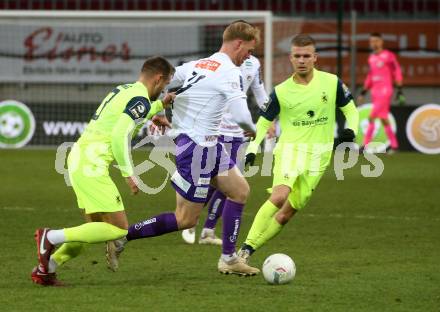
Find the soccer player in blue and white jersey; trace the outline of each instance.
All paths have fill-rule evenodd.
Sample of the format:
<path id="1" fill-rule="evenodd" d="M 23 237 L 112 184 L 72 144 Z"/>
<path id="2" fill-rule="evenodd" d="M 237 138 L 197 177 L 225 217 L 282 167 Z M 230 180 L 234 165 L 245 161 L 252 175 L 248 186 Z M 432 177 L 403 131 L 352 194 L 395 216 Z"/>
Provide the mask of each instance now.
<path id="1" fill-rule="evenodd" d="M 208 215 L 205 221 L 204 226 L 199 239 L 199 244 L 218 245 L 222 245 L 222 240 L 215 235 L 215 227 L 219 218 L 222 214 L 226 196 L 221 192 L 212 187 L 210 188 L 208 198 Z M 262 108 L 268 100 L 268 98 L 261 75 L 260 64 L 259 60 L 255 56 L 251 56 L 239 67 L 243 78 L 243 88 L 245 93 L 250 89 L 254 95 L 258 106 Z M 224 115 L 220 127 L 220 133 L 219 142 L 223 143 L 234 162 L 237 163 L 237 159 L 240 147 L 244 141 L 245 134 L 242 128 L 235 121 L 229 110 Z M 186 243 L 195 244 L 195 227 L 182 231 L 182 237 Z M 247 106 L 245 109 L 248 110 Z"/>
<path id="2" fill-rule="evenodd" d="M 207 200 L 210 184 L 226 195 L 223 212 L 223 240 L 222 253 L 218 263 L 219 272 L 227 274 L 254 275 L 259 273 L 259 269 L 250 266 L 239 259 L 236 253 L 236 243 L 239 233 L 243 209 L 249 193 L 249 186 L 219 140 L 220 126 L 224 113 L 228 109 L 238 124 L 246 131 L 256 131 L 248 110 L 243 85 L 243 80 L 239 67 L 249 57 L 259 41 L 259 29 L 245 22 L 234 22 L 227 27 L 223 34 L 223 42 L 219 51 L 207 58 L 186 63 L 178 67 L 169 87 L 182 85 L 174 101 L 173 118 L 173 128 L 176 134 L 176 171 L 172 177 L 172 184 L 176 191 L 176 211 L 164 213 L 129 226 L 126 241 L 144 238 L 153 237 L 176 231 L 194 227 Z"/>

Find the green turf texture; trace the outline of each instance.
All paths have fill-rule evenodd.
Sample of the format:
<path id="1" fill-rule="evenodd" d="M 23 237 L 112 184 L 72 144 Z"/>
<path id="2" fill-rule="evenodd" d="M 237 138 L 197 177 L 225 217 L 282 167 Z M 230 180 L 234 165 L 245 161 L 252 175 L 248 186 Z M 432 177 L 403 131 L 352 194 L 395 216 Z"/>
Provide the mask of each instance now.
<path id="1" fill-rule="evenodd" d="M 257 251 L 252 260 L 253 265 L 260 266 L 271 253 L 285 253 L 293 258 L 297 267 L 297 276 L 291 284 L 280 286 L 269 286 L 261 276 L 250 278 L 220 275 L 215 268 L 221 251 L 218 247 L 183 244 L 179 233 L 172 233 L 161 237 L 130 242 L 122 256 L 120 269 L 116 274 L 106 269 L 103 244 L 92 245 L 80 256 L 59 269 L 59 277 L 69 285 L 63 288 L 46 288 L 32 284 L 29 273 L 37 261 L 33 232 L 36 228 L 44 226 L 55 228 L 75 226 L 83 222 L 71 188 L 66 187 L 63 177 L 54 170 L 55 150 L 0 150 L 0 209 L 1 247 L 0 310 L 5 311 L 218 311 L 334 311 L 440 311 L 440 157 L 410 153 L 380 156 L 386 168 L 380 178 L 365 178 L 361 176 L 360 165 L 369 163 L 363 158 L 357 166 L 344 172 L 345 181 L 337 181 L 332 168 L 328 170 L 308 205 L 283 230 L 281 234 Z M 175 194 L 169 185 L 157 195 L 129 195 L 128 188 L 117 172 L 112 171 L 123 197 L 129 219 L 133 223 L 162 212 L 175 210 Z M 264 190 L 271 184 L 271 178 L 256 176 L 248 179 L 251 189 L 251 196 L 245 210 L 239 241 L 244 241 L 256 211 L 268 196 Z M 166 173 L 160 166 L 141 177 L 150 186 L 161 184 Z M 134 153 L 137 164 L 147 158 L 147 151 Z M 207 215 L 204 209 L 202 220 Z"/>

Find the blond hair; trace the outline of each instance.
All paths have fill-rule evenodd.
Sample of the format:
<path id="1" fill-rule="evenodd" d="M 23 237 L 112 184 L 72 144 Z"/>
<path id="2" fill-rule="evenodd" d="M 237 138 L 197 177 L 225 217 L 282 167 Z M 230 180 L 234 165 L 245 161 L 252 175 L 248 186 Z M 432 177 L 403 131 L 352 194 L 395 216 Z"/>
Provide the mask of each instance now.
<path id="1" fill-rule="evenodd" d="M 234 22 L 227 26 L 223 33 L 223 42 L 227 42 L 239 39 L 246 41 L 250 41 L 255 40 L 258 45 L 260 38 L 260 31 L 258 28 L 243 20 L 239 20 Z"/>

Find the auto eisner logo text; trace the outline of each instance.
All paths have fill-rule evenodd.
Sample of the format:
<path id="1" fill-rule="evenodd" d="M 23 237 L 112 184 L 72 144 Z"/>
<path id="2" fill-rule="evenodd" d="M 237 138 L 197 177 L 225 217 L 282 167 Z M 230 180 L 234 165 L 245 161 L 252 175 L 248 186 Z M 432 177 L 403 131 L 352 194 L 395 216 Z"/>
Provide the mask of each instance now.
<path id="1" fill-rule="evenodd" d="M 130 48 L 127 42 L 123 42 L 119 44 L 109 43 L 104 43 L 104 39 L 102 33 L 77 33 L 57 32 L 51 27 L 43 27 L 36 30 L 26 37 L 23 43 L 26 49 L 25 54 L 25 61 L 30 62 L 38 58 L 44 58 L 51 62 L 58 57 L 67 62 L 71 60 L 75 60 L 80 61 L 87 58 L 90 62 L 99 61 L 106 63 L 112 62 L 116 57 L 128 62 L 130 58 Z"/>

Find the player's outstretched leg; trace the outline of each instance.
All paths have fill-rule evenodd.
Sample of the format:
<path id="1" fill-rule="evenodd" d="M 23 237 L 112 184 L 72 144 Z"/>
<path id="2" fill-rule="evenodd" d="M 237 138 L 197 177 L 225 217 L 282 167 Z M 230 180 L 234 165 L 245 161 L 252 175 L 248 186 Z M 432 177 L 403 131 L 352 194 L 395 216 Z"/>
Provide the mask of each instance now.
<path id="1" fill-rule="evenodd" d="M 106 246 L 106 253 L 107 267 L 112 271 L 116 272 L 119 267 L 119 258 L 122 252 L 123 252 L 128 241 L 138 239 L 157 236 L 172 232 L 177 231 L 178 227 L 176 217 L 174 213 L 164 213 L 129 226 L 127 235 L 125 237 L 111 241 L 107 241 Z"/>
<path id="2" fill-rule="evenodd" d="M 107 243 L 107 257 L 109 268 L 115 271 L 118 267 L 118 259 L 121 253 L 124 249 L 125 244 L 129 241 L 138 239 L 158 236 L 176 231 L 193 227 L 197 222 L 198 218 L 203 207 L 203 203 L 195 203 L 185 199 L 179 193 L 175 193 L 177 197 L 176 201 L 177 207 L 175 213 L 169 212 L 161 214 L 129 226 L 128 233 L 125 238 L 119 239 L 117 242 Z"/>
<path id="3" fill-rule="evenodd" d="M 296 210 L 292 209 L 289 205 L 285 205 L 274 216 L 270 218 L 269 222 L 267 222 L 267 227 L 256 240 L 252 241 L 246 240 L 245 244 L 241 248 L 238 254 L 242 262 L 249 263 L 250 256 L 258 249 L 270 240 L 280 233 L 285 224 L 289 221 L 291 217 L 295 214 Z"/>
<path id="4" fill-rule="evenodd" d="M 127 242 L 133 240 L 144 238 L 153 237 L 176 231 L 179 229 L 178 221 L 175 213 L 168 212 L 150 218 L 131 225 L 129 227 L 126 237 L 111 242 L 107 242 L 106 253 L 108 268 L 113 271 L 117 270 L 119 266 L 119 258 L 124 249 Z M 183 226 L 184 229 L 188 227 Z"/>
<path id="5" fill-rule="evenodd" d="M 267 229 L 273 217 L 279 208 L 275 205 L 268 199 L 260 208 L 257 213 L 255 217 L 248 235 L 244 244 L 239 251 L 238 255 L 245 263 L 249 263 L 249 258 L 253 253 L 256 249 L 260 247 L 258 244 L 262 235 Z"/>
<path id="6" fill-rule="evenodd" d="M 285 185 L 279 185 L 274 187 L 271 197 L 265 202 L 259 210 L 255 218 L 245 242 L 238 253 L 241 261 L 245 263 L 249 263 L 250 256 L 258 249 L 280 232 L 285 224 L 290 220 L 297 210 L 293 208 L 289 200 L 292 196 L 291 188 Z"/>
<path id="7" fill-rule="evenodd" d="M 159 236 L 168 233 L 173 232 L 178 230 L 178 225 L 175 213 L 169 212 L 167 213 L 163 213 L 159 215 L 153 217 L 129 226 L 128 233 L 126 237 L 128 241 L 144 238 Z"/>
<path id="8" fill-rule="evenodd" d="M 114 240 L 125 236 L 128 231 L 106 222 L 89 222 L 76 227 L 57 230 L 52 230 L 47 228 L 37 229 L 35 235 L 39 265 L 32 270 L 31 277 L 32 281 L 43 286 L 60 286 L 61 283 L 57 280 L 55 272 L 56 268 L 79 254 L 83 247 L 83 243 L 95 243 L 104 242 L 110 240 Z M 55 246 L 63 244 L 55 253 L 54 254 Z"/>
<path id="9" fill-rule="evenodd" d="M 208 205 L 208 214 L 203 228 L 199 240 L 199 244 L 210 245 L 222 245 L 222 239 L 218 238 L 215 234 L 215 228 L 218 220 L 223 213 L 224 204 L 226 199 L 226 196 L 218 190 L 215 190 Z"/>

